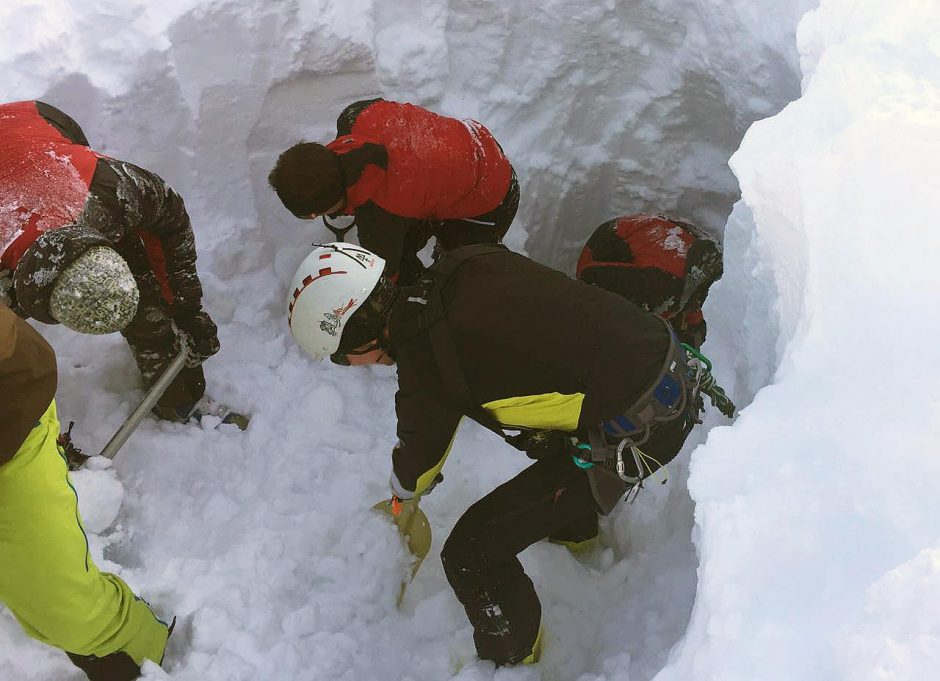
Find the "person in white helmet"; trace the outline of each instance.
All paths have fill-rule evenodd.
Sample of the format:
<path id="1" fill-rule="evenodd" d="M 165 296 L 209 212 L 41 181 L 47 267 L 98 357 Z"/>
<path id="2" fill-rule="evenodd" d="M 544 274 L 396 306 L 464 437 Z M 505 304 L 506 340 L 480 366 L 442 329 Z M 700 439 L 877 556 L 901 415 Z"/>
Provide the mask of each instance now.
<path id="1" fill-rule="evenodd" d="M 193 230 L 182 199 L 157 175 L 135 165 L 105 156 L 91 149 L 80 127 L 65 113 L 43 102 L 26 101 L 0 105 L 0 205 L 0 299 L 21 316 L 49 324 L 60 323 L 81 333 L 104 334 L 120 331 L 128 342 L 146 384 L 151 385 L 184 346 L 188 352 L 187 365 L 161 397 L 153 411 L 161 418 L 182 422 L 195 420 L 207 412 L 243 426 L 245 418 L 206 398 L 202 363 L 220 350 L 216 326 L 202 305 L 202 287 L 197 272 Z"/>
<path id="2" fill-rule="evenodd" d="M 392 453 L 392 502 L 416 500 L 439 482 L 461 418 L 467 416 L 495 432 L 537 461 L 472 505 L 458 521 L 441 552 L 444 572 L 472 625 L 478 656 L 501 665 L 536 662 L 542 638 L 540 601 L 516 554 L 542 538 L 575 545 L 597 536 L 597 513 L 608 514 L 630 490 L 639 491 L 643 482 L 677 455 L 697 418 L 696 400 L 686 376 L 686 356 L 668 323 L 618 295 L 575 280 L 497 245 L 469 245 L 448 251 L 413 285 L 397 290 L 383 273 L 383 259 L 352 244 L 336 243 L 319 246 L 301 263 L 290 286 L 287 315 L 294 339 L 313 357 L 343 364 L 397 364 L 398 390 L 395 399 L 398 442 Z"/>
<path id="3" fill-rule="evenodd" d="M 384 274 L 385 260 L 362 247 L 352 244 L 339 242 L 318 247 L 300 264 L 291 284 L 288 317 L 292 334 L 302 348 L 318 361 L 328 357 L 339 365 L 394 364 L 389 348 L 384 342 L 385 320 L 399 290 Z"/>

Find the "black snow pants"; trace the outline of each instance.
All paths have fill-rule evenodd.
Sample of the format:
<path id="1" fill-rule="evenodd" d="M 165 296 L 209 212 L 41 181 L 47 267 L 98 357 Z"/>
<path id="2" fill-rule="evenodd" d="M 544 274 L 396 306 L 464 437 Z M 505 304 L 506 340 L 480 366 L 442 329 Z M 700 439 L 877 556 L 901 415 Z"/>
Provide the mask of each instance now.
<path id="1" fill-rule="evenodd" d="M 569 525 L 597 523 L 591 490 L 586 475 L 567 457 L 559 456 L 539 460 L 471 506 L 458 521 L 444 545 L 441 556 L 446 576 L 474 628 L 474 640 L 479 657 L 501 664 L 516 664 L 530 654 L 537 638 L 541 617 L 541 607 L 533 586 L 516 556 L 530 545 L 551 535 L 561 536 Z"/>
<path id="2" fill-rule="evenodd" d="M 467 245 L 486 243 L 500 243 L 503 237 L 508 230 L 517 212 L 520 198 L 519 182 L 513 169 L 509 187 L 503 201 L 494 210 L 472 218 L 456 218 L 431 222 L 432 233 L 436 235 L 439 249 L 445 251 Z"/>
<path id="3" fill-rule="evenodd" d="M 169 309 L 160 296 L 154 293 L 154 287 L 140 286 L 140 299 L 137 312 L 129 325 L 121 331 L 131 350 L 146 385 L 151 386 L 178 353 L 180 347 L 178 335 L 169 316 Z M 183 368 L 158 401 L 153 411 L 161 418 L 174 420 L 178 417 L 177 409 L 193 405 L 204 395 L 206 385 L 202 366 Z"/>
<path id="4" fill-rule="evenodd" d="M 445 574 L 474 629 L 474 640 L 479 657 L 504 665 L 518 663 L 530 654 L 537 637 L 541 618 L 541 606 L 532 584 L 516 555 L 532 544 L 545 538 L 576 542 L 591 538 L 597 533 L 597 510 L 587 476 L 567 455 L 540 459 L 472 505 L 458 521 L 445 543 L 441 554 Z M 680 417 L 657 428 L 641 449 L 664 466 L 679 453 L 693 424 Z"/>

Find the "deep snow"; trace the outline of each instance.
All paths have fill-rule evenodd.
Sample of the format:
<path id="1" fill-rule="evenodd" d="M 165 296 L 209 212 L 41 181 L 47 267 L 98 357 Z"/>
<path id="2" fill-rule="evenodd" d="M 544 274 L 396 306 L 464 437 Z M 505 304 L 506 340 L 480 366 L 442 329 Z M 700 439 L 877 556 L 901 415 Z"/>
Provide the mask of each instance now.
<path id="1" fill-rule="evenodd" d="M 184 196 L 195 226 L 207 307 L 221 325 L 223 351 L 207 365 L 211 393 L 255 414 L 248 433 L 145 422 L 110 469 L 99 460 L 75 476 L 98 563 L 120 573 L 163 614 L 181 618 L 163 672 L 151 667 L 147 677 L 198 681 L 347 679 L 621 681 L 797 679 L 929 679 L 940 669 L 940 516 L 935 449 L 940 420 L 929 342 L 940 330 L 931 215 L 940 213 L 936 183 L 940 135 L 940 8 L 930 0 L 823 0 L 820 10 L 812 0 L 641 0 L 635 2 L 436 0 L 272 2 L 173 0 L 32 3 L 16 0 L 1 7 L 0 81 L 6 100 L 41 98 L 73 114 L 97 149 L 156 171 Z M 293 220 L 264 183 L 276 155 L 298 139 L 328 140 L 337 113 L 351 100 L 380 94 L 485 122 L 512 158 L 523 186 L 522 208 L 507 240 L 536 258 L 571 272 L 580 245 L 595 226 L 621 212 L 668 210 L 726 237 L 726 275 L 709 300 L 709 352 L 743 412 L 732 427 L 713 417 L 696 431 L 665 486 L 649 489 L 603 524 L 605 551 L 579 562 L 558 546 L 537 545 L 523 555 L 543 600 L 548 646 L 540 667 L 498 671 L 474 660 L 469 627 L 435 560 L 428 558 L 399 612 L 394 599 L 407 559 L 396 532 L 367 508 L 384 496 L 394 432 L 392 369 L 349 370 L 307 361 L 289 339 L 283 313 L 287 281 L 311 242 L 328 236 L 323 227 Z M 43 326 L 60 357 L 60 415 L 76 421 L 78 444 L 97 452 L 141 397 L 136 370 L 119 337 L 89 338 Z M 423 504 L 434 526 L 435 550 L 466 506 L 528 463 L 483 429 L 464 428 L 445 471 L 446 480 Z M 0 679 L 79 679 L 60 654 L 28 640 L 5 611 L 0 617 Z"/>

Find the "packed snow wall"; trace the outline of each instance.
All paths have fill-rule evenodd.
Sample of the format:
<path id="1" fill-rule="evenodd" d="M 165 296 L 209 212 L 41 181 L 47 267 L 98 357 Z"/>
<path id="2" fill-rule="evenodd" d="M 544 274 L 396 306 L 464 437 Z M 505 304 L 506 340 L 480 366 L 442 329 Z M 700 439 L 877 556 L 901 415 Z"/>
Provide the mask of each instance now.
<path id="1" fill-rule="evenodd" d="M 145 423 L 118 463 L 120 481 L 99 475 L 82 496 L 91 529 L 109 534 L 96 546 L 129 570 L 134 584 L 177 613 L 196 612 L 190 651 L 178 652 L 178 678 L 281 678 L 256 674 L 226 640 L 237 631 L 251 649 L 271 648 L 290 663 L 287 678 L 338 678 L 357 646 L 329 639 L 314 659 L 333 675 L 307 673 L 312 613 L 327 612 L 338 622 L 321 624 L 333 638 L 352 630 L 369 642 L 378 660 L 402 643 L 368 627 L 386 614 L 361 594 L 337 597 L 367 623 L 349 619 L 335 602 L 303 601 L 295 612 L 274 597 L 267 602 L 243 582 L 245 574 L 289 585 L 304 579 L 328 592 L 327 560 L 298 568 L 311 555 L 352 564 L 361 540 L 349 529 L 300 539 L 279 525 L 288 510 L 314 526 L 330 511 L 336 525 L 347 522 L 351 507 L 382 492 L 390 438 L 392 378 L 381 374 L 373 383 L 306 362 L 293 347 L 283 322 L 286 281 L 312 241 L 329 237 L 319 223 L 301 223 L 287 214 L 265 182 L 276 155 L 300 138 L 322 142 L 333 137 L 336 114 L 350 101 L 375 96 L 411 101 L 450 115 L 476 117 L 494 132 L 517 169 L 523 189 L 519 215 L 506 240 L 538 259 L 570 272 L 583 241 L 596 225 L 621 213 L 663 210 L 696 222 L 719 236 L 740 190 L 726 163 L 752 121 L 773 115 L 801 93 L 795 25 L 814 0 L 646 0 L 634 2 L 437 0 L 389 2 L 321 0 L 314 2 L 98 2 L 92 10 L 74 1 L 5 4 L 0 23 L 12 29 L 0 50 L 5 99 L 40 98 L 71 113 L 99 150 L 157 171 L 182 195 L 194 221 L 207 306 L 220 323 L 224 350 L 207 368 L 212 389 L 255 413 L 254 431 L 243 439 L 205 435 Z M 587 575 L 543 548 L 528 567 L 549 592 L 544 599 L 557 650 L 546 678 L 565 679 L 591 673 L 651 679 L 687 626 L 695 591 L 696 552 L 691 542 L 692 508 L 681 467 L 669 488 L 612 520 L 607 530 L 618 549 Z M 43 329 L 57 347 L 62 375 L 61 402 L 85 428 L 85 446 L 94 452 L 131 409 L 139 383 L 119 339 L 83 339 L 58 329 Z M 751 335 L 726 338 L 714 351 L 736 358 L 737 389 L 748 398 L 771 379 L 778 359 L 762 342 L 778 343 L 778 279 L 756 277 Z M 406 624 L 427 667 L 416 678 L 440 678 L 439 660 L 421 646 L 444 647 L 456 628 L 466 649 L 468 633 L 438 573 L 414 595 L 420 611 Z M 487 472 L 460 461 L 449 462 L 452 500 L 429 499 L 435 520 L 445 524 L 519 465 L 487 461 Z M 375 449 L 375 472 L 313 462 L 304 448 L 343 453 Z M 56 662 L 37 646 L 11 674 L 19 679 Z M 12 660 L 23 660 L 22 640 L 8 622 L 0 646 Z M 730 268 L 744 282 L 758 256 L 750 249 Z M 382 586 L 374 560 L 366 559 L 355 578 Z M 335 488 L 324 497 L 296 486 L 326 480 Z M 484 434 L 466 443 L 472 452 L 493 447 Z M 279 631 L 286 653 L 260 632 L 265 626 Z M 735 238 L 748 243 L 754 223 L 742 220 Z M 370 539 L 391 544 L 394 538 L 369 525 Z M 350 678 L 377 678 L 368 667 L 352 667 Z M 266 498 L 276 498 L 274 518 L 262 514 Z M 737 350 L 754 346 L 757 369 Z M 168 528 L 160 508 L 174 508 L 176 520 Z M 362 432 L 363 419 L 376 419 L 375 431 Z"/>
<path id="2" fill-rule="evenodd" d="M 936 303 L 940 282 L 936 260 L 939 237 L 933 218 L 940 210 L 940 6 L 935 2 L 900 0 L 888 8 L 877 0 L 823 0 L 798 26 L 803 95 L 777 115 L 752 125 L 730 163 L 741 184 L 742 196 L 727 224 L 725 261 L 731 267 L 710 298 L 711 346 L 720 365 L 735 370 L 739 397 L 759 391 L 732 427 L 711 429 L 707 443 L 694 453 L 688 488 L 695 502 L 700 565 L 695 609 L 687 636 L 657 681 L 720 679 L 724 681 L 819 679 L 919 681 L 940 674 L 940 532 L 938 372 L 930 347 L 940 328 Z"/>
<path id="3" fill-rule="evenodd" d="M 333 137 L 336 114 L 350 101 L 379 95 L 415 102 L 448 114 L 478 118 L 495 133 L 521 175 L 523 198 L 515 239 L 537 258 L 570 269 L 577 249 L 594 226 L 613 216 L 643 210 L 669 210 L 719 233 L 739 191 L 726 162 L 750 122 L 773 114 L 799 93 L 793 34 L 799 14 L 814 3 L 809 0 L 704 3 L 688 0 L 601 2 L 558 0 L 542 3 L 460 0 L 245 3 L 241 2 L 99 3 L 89 12 L 78 2 L 61 1 L 41 4 L 16 3 L 0 12 L 4 25 L 18 27 L 3 53 L 6 98 L 43 97 L 73 113 L 96 145 L 159 171 L 182 193 L 200 225 L 201 251 L 225 258 L 244 250 L 243 269 L 268 265 L 275 251 L 293 243 L 299 228 L 264 184 L 276 154 L 300 138 L 323 141 Z"/>

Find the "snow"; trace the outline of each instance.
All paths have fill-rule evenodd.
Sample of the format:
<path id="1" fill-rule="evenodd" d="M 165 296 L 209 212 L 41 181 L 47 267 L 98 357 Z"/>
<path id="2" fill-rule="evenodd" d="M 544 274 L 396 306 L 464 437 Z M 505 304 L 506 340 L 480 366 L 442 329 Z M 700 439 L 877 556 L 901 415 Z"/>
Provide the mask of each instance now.
<path id="1" fill-rule="evenodd" d="M 194 681 L 380 679 L 489 681 L 916 680 L 935 678 L 940 668 L 940 504 L 935 489 L 940 412 L 929 342 L 940 333 L 935 260 L 940 146 L 940 11 L 935 0 L 670 0 L 609 1 L 437 0 L 252 3 L 245 0 L 81 3 L 15 1 L 0 8 L 1 25 L 16 27 L 0 47 L 0 80 L 7 100 L 41 98 L 70 112 L 100 151 L 158 172 L 184 197 L 194 225 L 207 307 L 221 327 L 222 352 L 206 364 L 211 394 L 254 414 L 248 432 L 144 422 L 109 468 L 99 463 L 74 477 L 97 561 L 127 579 L 162 615 L 179 617 L 163 671 L 150 664 L 146 678 Z M 602 524 L 603 550 L 577 559 L 560 546 L 537 544 L 522 556 L 542 599 L 548 640 L 539 667 L 498 670 L 475 659 L 469 626 L 434 557 L 462 510 L 529 462 L 479 428 L 462 429 L 439 487 L 422 504 L 432 522 L 435 544 L 399 610 L 394 602 L 409 560 L 395 529 L 368 508 L 384 496 L 394 433 L 394 370 L 382 367 L 354 370 L 309 362 L 289 337 L 283 308 L 290 277 L 312 241 L 329 237 L 323 226 L 294 220 L 264 180 L 277 155 L 300 138 L 325 142 L 346 103 L 380 94 L 482 122 L 494 133 L 516 166 L 522 187 L 520 213 L 506 240 L 536 258 L 571 272 L 580 245 L 597 225 L 621 213 L 664 210 L 725 236 L 725 276 L 708 299 L 709 353 L 742 412 L 732 425 L 711 414 L 693 434 L 664 486 L 652 486 Z M 137 371 L 120 337 L 82 337 L 60 328 L 42 327 L 60 356 L 59 412 L 86 453 L 99 451 L 142 396 Z M 80 679 L 59 653 L 28 640 L 5 610 L 0 613 L 0 679 Z"/>

